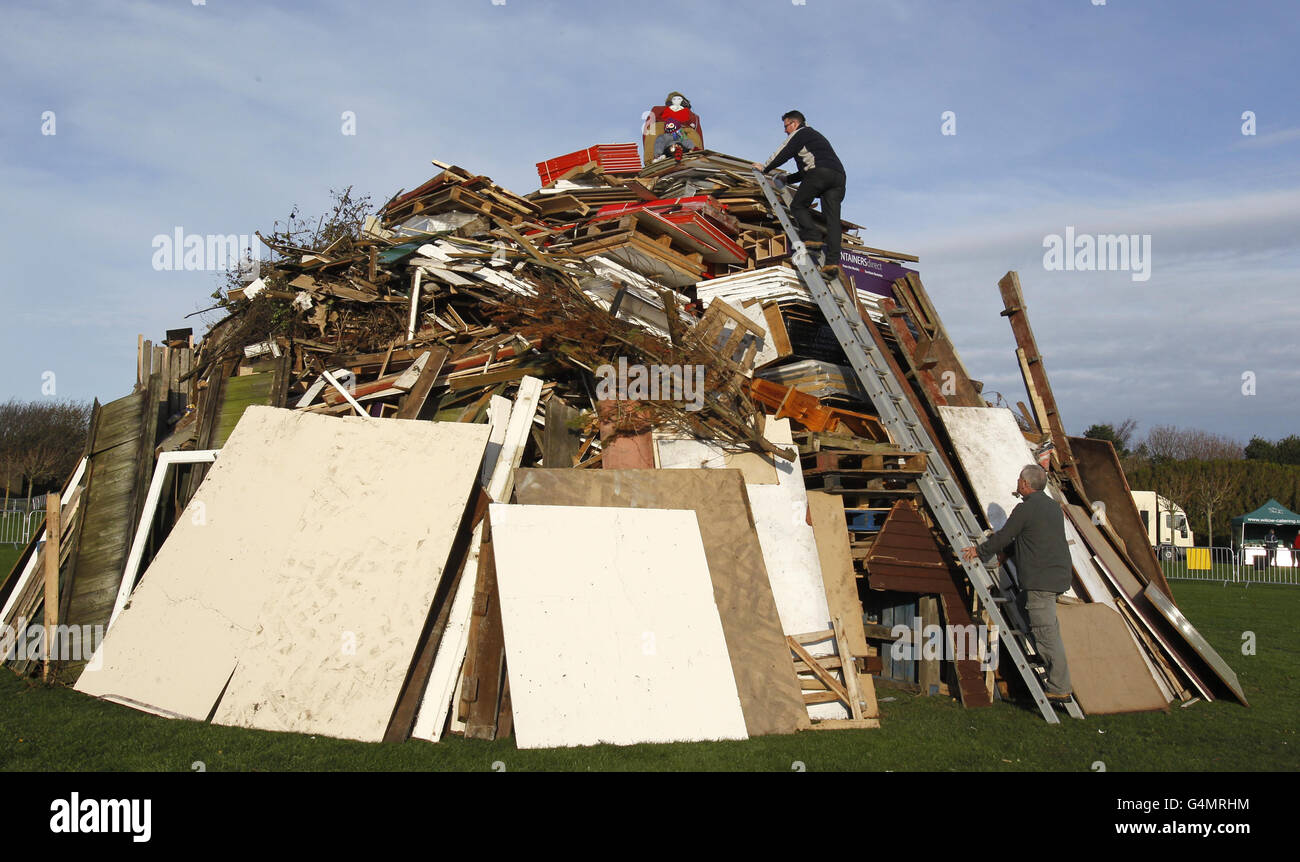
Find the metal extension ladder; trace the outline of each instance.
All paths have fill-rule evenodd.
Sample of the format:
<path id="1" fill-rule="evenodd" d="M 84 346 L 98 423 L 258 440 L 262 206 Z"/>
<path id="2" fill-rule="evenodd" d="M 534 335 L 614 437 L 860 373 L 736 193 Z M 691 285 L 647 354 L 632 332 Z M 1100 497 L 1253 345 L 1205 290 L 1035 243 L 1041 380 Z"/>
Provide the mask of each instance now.
<path id="1" fill-rule="evenodd" d="M 960 549 L 977 543 L 982 531 L 957 481 L 951 474 L 846 291 L 838 283 L 833 286 L 826 282 L 795 228 L 783 202 L 769 178 L 757 169 L 753 173 L 793 247 L 792 262 L 833 330 L 884 425 L 897 444 L 926 454 L 926 470 L 918 482 L 931 510 L 961 562 L 969 580 L 997 631 L 1009 635 L 1000 638 L 1047 723 L 1059 724 L 1059 717 L 1043 689 L 1039 667 L 1028 662 L 1027 626 L 1015 604 L 1012 589 L 1000 587 L 995 566 L 991 568 L 981 560 L 967 561 L 961 558 Z M 1083 714 L 1075 699 L 1063 703 L 1070 717 L 1082 719 Z"/>

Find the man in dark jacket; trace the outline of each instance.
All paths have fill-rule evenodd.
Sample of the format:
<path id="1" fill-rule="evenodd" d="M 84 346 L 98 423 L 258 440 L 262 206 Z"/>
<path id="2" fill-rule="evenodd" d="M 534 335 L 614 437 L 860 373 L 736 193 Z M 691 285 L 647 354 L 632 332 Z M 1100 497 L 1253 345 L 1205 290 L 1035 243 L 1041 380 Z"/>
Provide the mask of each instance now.
<path id="1" fill-rule="evenodd" d="M 1047 472 L 1039 465 L 1029 465 L 1022 469 L 1017 485 L 1017 494 L 1023 500 L 1015 508 L 1002 528 L 979 544 L 963 549 L 963 557 L 970 562 L 978 556 L 986 559 L 1002 551 L 1015 541 L 1014 558 L 1020 588 L 1018 602 L 1022 613 L 1028 620 L 1035 649 L 1043 660 L 1047 675 L 1046 693 L 1049 700 L 1063 702 L 1071 697 L 1071 686 L 1064 647 L 1061 640 L 1056 612 L 1057 597 L 1071 587 L 1071 560 L 1064 528 L 1064 516 L 1060 505 L 1046 494 Z"/>
<path id="2" fill-rule="evenodd" d="M 845 194 L 846 180 L 844 168 L 827 139 L 817 131 L 807 126 L 804 116 L 800 111 L 790 111 L 783 115 L 782 120 L 788 136 L 784 144 L 765 166 L 754 162 L 755 168 L 767 174 L 790 159 L 796 159 L 798 169 L 784 178 L 787 183 L 800 183 L 791 205 L 791 213 L 797 225 L 801 239 L 813 250 L 824 245 L 826 250 L 824 271 L 833 275 L 838 274 L 842 228 L 840 220 L 840 209 Z M 810 210 L 812 201 L 820 196 L 826 227 L 824 234 L 814 222 Z"/>

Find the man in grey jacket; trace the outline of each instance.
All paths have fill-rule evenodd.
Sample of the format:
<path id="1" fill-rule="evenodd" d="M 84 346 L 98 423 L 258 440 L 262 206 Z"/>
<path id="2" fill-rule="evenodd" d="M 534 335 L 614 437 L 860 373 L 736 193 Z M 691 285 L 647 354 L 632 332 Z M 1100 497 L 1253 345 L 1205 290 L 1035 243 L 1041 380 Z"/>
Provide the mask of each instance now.
<path id="1" fill-rule="evenodd" d="M 1047 675 L 1046 693 L 1049 700 L 1062 703 L 1072 697 L 1070 678 L 1056 613 L 1056 598 L 1071 587 L 1071 560 L 1064 528 L 1064 516 L 1060 505 L 1046 493 L 1047 472 L 1037 464 L 1022 468 L 1017 485 L 1017 494 L 1023 500 L 1015 508 L 1002 528 L 976 546 L 963 548 L 964 559 L 988 558 L 1004 550 L 1014 541 L 1014 558 L 1020 588 L 1018 602 L 1023 616 L 1027 617 L 1035 648 L 1043 661 Z"/>

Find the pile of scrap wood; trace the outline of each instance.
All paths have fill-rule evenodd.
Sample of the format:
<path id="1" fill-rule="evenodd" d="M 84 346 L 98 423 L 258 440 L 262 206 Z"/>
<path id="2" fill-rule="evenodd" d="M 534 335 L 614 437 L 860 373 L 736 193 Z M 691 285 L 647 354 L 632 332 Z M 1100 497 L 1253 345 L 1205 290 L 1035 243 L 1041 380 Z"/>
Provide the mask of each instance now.
<path id="1" fill-rule="evenodd" d="M 538 165 L 549 185 L 522 197 L 456 165 L 388 202 L 353 233 L 307 248 L 277 235 L 256 279 L 223 297 L 225 314 L 194 347 L 187 333 L 170 333 L 165 348 L 141 342 L 134 392 L 96 409 L 85 459 L 63 493 L 57 536 L 37 535 L 0 588 L 4 624 L 43 621 L 81 627 L 98 652 L 76 656 L 6 656 L 19 674 L 43 668 L 82 691 L 168 716 L 371 740 L 515 735 L 521 746 L 734 738 L 807 729 L 879 726 L 876 684 L 953 697 L 972 707 L 1019 695 L 1016 673 L 954 646 L 951 631 L 977 629 L 985 615 L 920 491 L 929 455 L 895 445 L 789 257 L 789 244 L 744 160 L 701 149 L 633 172 L 611 154 Z M 1077 580 L 1060 615 L 1079 700 L 1089 713 L 1164 708 L 1171 700 L 1241 693 L 1233 674 L 1175 608 L 1108 444 L 1065 437 L 1013 272 L 1002 283 L 1033 409 L 990 407 L 957 355 L 908 255 L 865 247 L 846 221 L 843 284 L 950 470 L 992 529 L 1014 505 L 1003 492 L 1023 464 L 1041 459 L 1052 468 L 1051 493 L 1066 506 Z M 1088 513 L 1100 499 L 1110 518 L 1097 524 Z M 931 625 L 948 639 L 929 650 Z"/>

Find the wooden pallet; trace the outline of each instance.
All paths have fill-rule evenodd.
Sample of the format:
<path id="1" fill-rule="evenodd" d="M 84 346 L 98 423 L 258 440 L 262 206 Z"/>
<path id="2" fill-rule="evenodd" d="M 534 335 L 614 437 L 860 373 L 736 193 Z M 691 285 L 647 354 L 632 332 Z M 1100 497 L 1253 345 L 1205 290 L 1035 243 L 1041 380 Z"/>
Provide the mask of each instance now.
<path id="1" fill-rule="evenodd" d="M 815 721 L 803 730 L 876 729 L 880 726 L 878 705 L 871 676 L 859 676 L 856 665 L 851 656 L 841 619 L 837 617 L 832 622 L 832 629 L 786 637 L 797 674 L 811 674 L 811 677 L 801 677 L 801 685 L 806 687 L 803 696 L 806 705 L 833 702 L 843 703 L 852 718 Z M 838 655 L 814 657 L 805 649 L 805 645 L 831 639 L 835 640 Z M 836 678 L 834 671 L 839 671 L 841 679 Z"/>
<path id="2" fill-rule="evenodd" d="M 814 473 L 841 472 L 919 476 L 925 472 L 927 456 L 923 453 L 895 451 L 891 453 L 839 451 L 822 450 L 817 452 L 801 455 L 801 463 L 805 474 Z"/>
<path id="3" fill-rule="evenodd" d="M 792 436 L 799 449 L 800 454 L 808 454 L 824 450 L 837 451 L 850 451 L 886 454 L 894 454 L 902 451 L 892 443 L 859 437 L 842 430 L 822 432 L 795 431 Z"/>
<path id="4" fill-rule="evenodd" d="M 702 346 L 713 351 L 735 371 L 744 374 L 752 371 L 759 346 L 764 338 L 764 331 L 749 318 L 737 311 L 724 301 L 714 301 L 709 307 L 689 335 Z"/>
<path id="5" fill-rule="evenodd" d="M 912 483 L 908 483 L 905 488 L 880 491 L 840 489 L 831 491 L 840 496 L 846 509 L 854 508 L 861 509 L 881 508 L 881 504 L 891 506 L 900 499 L 920 500 L 921 496 L 920 490 Z"/>
<path id="6" fill-rule="evenodd" d="M 915 483 L 905 479 L 885 477 L 869 472 L 842 472 L 804 473 L 805 485 L 809 490 L 822 490 L 836 494 L 867 493 L 889 498 L 910 497 L 919 492 Z M 852 508 L 873 508 L 869 506 L 852 506 Z"/>

